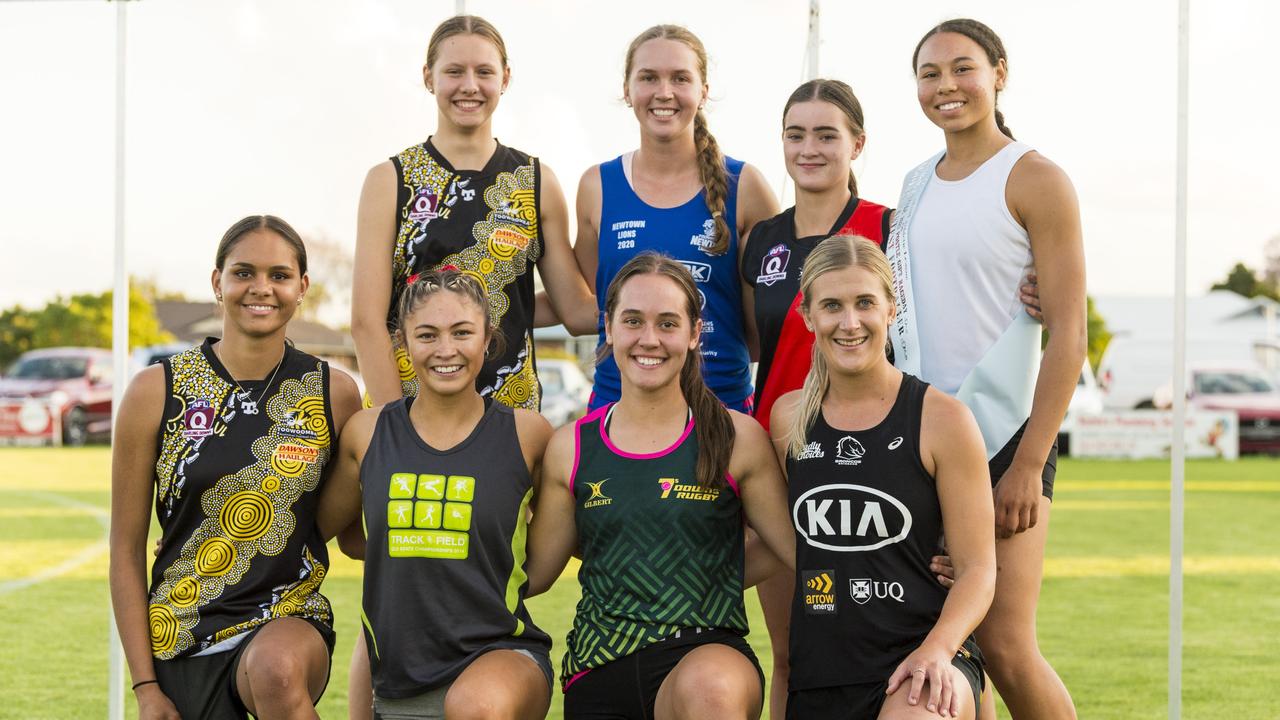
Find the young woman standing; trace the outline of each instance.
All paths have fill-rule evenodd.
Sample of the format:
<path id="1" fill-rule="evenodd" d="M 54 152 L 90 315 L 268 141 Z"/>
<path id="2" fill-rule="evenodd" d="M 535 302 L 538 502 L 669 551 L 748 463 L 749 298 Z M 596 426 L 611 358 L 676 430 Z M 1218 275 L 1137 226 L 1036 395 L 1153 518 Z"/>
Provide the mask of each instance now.
<path id="1" fill-rule="evenodd" d="M 958 401 L 893 367 L 883 353 L 896 305 L 888 265 L 878 247 L 864 238 L 837 236 L 820 242 L 803 265 L 801 309 L 804 321 L 816 337 L 812 365 L 803 389 L 784 395 L 775 406 L 771 431 L 786 465 L 792 516 L 797 534 L 796 581 L 790 636 L 792 646 L 788 719 L 974 717 L 982 685 L 981 660 L 970 637 L 991 601 L 996 575 L 991 500 L 980 434 L 970 412 Z M 941 537 L 949 547 L 956 572 L 950 592 L 936 582 L 928 564 Z"/>
<path id="2" fill-rule="evenodd" d="M 477 278 L 448 268 L 421 274 L 402 294 L 397 312 L 402 346 L 420 383 L 417 394 L 357 414 L 349 425 L 320 506 L 320 533 L 329 538 L 361 516 L 368 532 L 363 598 L 366 644 L 372 650 L 375 714 L 387 719 L 469 717 L 478 708 L 488 709 L 486 717 L 534 720 L 545 716 L 552 686 L 549 637 L 534 625 L 524 605 L 526 516 L 535 488 L 535 474 L 551 432 L 550 424 L 533 410 L 513 409 L 479 394 L 475 386 L 490 351 L 501 351 L 501 338 L 487 316 L 490 302 Z"/>
<path id="3" fill-rule="evenodd" d="M 752 718 L 760 716 L 764 678 L 749 645 L 742 595 L 744 572 L 742 520 L 744 516 L 784 563 L 794 556 L 794 538 L 784 511 L 785 495 L 766 434 L 752 418 L 724 408 L 702 381 L 698 353 L 702 324 L 696 281 L 680 262 L 645 252 L 622 266 L 606 295 L 606 346 L 620 369 L 622 398 L 559 430 L 550 443 L 530 537 L 530 588 L 537 593 L 553 583 L 576 548 L 581 555 L 581 592 L 562 672 L 566 718 Z"/>
<path id="4" fill-rule="evenodd" d="M 374 167 L 366 179 L 360 202 L 351 328 L 370 400 L 379 405 L 416 392 L 416 382 L 405 354 L 395 352 L 389 331 L 398 300 L 412 275 L 451 264 L 484 283 L 491 302 L 490 317 L 506 338 L 506 352 L 489 360 L 477 380 L 481 394 L 513 407 L 538 408 L 540 399 L 532 342 L 535 310 L 533 267 L 536 263 L 557 314 L 572 331 L 584 334 L 595 329 L 594 303 L 568 244 L 567 210 L 557 177 L 539 159 L 499 143 L 492 133 L 492 117 L 511 78 L 504 41 L 492 24 L 476 16 L 455 16 L 437 27 L 430 40 L 423 72 L 424 84 L 437 101 L 437 128 L 429 138 Z"/>
<path id="5" fill-rule="evenodd" d="M 294 229 L 274 216 L 250 216 L 231 226 L 218 246 L 212 288 L 224 311 L 222 335 L 140 372 L 127 389 L 117 424 L 112 470 L 111 593 L 141 718 L 212 717 L 316 717 L 312 707 L 327 685 L 334 636 L 330 603 L 318 592 L 328 566 L 327 548 L 314 527 L 322 475 L 340 429 L 360 405 L 356 386 L 350 377 L 286 343 L 286 327 L 308 288 L 306 250 Z M 146 581 L 147 538 L 153 498 L 164 541 Z"/>
<path id="6" fill-rule="evenodd" d="M 758 221 L 775 215 L 779 207 L 758 169 L 722 154 L 708 127 L 704 109 L 708 94 L 706 48 L 687 28 L 662 24 L 645 30 L 631 42 L 626 57 L 623 97 L 636 116 L 640 131 L 640 148 L 590 169 L 581 178 L 577 198 L 578 237 L 574 249 L 583 272 L 597 292 L 604 290 L 627 261 L 644 250 L 657 250 L 683 263 L 695 277 L 705 320 L 702 350 L 709 388 L 730 408 L 749 412 L 752 396 L 749 349 L 750 339 L 742 312 L 742 289 L 738 275 L 742 239 Z M 608 356 L 596 371 L 592 410 L 619 399 L 621 388 L 619 369 Z M 603 323 L 599 326 L 600 346 L 605 347 Z"/>
<path id="7" fill-rule="evenodd" d="M 888 233 L 891 209 L 860 198 L 850 164 L 860 155 L 866 141 L 862 107 L 850 87 L 839 80 L 815 79 L 800 85 L 789 97 L 783 111 L 783 146 L 786 168 L 795 185 L 796 205 L 756 225 L 746 241 L 740 268 L 744 287 L 744 310 L 753 312 L 760 345 L 753 414 L 768 431 L 771 409 L 779 397 L 802 386 L 811 363 L 813 336 L 798 311 L 800 302 L 800 271 L 810 251 L 822 240 L 833 235 L 859 235 L 881 244 Z M 787 694 L 790 609 L 793 592 L 793 573 L 780 572 L 760 583 L 757 589 L 769 632 L 773 659 L 770 687 L 770 717 L 783 717 Z"/>
<path id="8" fill-rule="evenodd" d="M 913 56 L 919 103 L 926 116 L 943 131 L 946 148 L 908 174 L 887 247 L 900 304 L 892 337 L 898 367 L 963 400 L 974 413 L 984 436 L 994 494 L 999 571 L 995 600 L 976 636 L 989 661 L 990 675 L 1015 718 L 1074 718 L 1070 695 L 1037 646 L 1035 624 L 1056 459 L 1055 437 L 1076 383 L 1085 352 L 1085 276 L 1078 202 L 1069 179 L 1062 170 L 1030 147 L 1014 140 L 995 104 L 1009 77 L 1003 42 L 986 25 L 970 19 L 946 21 L 924 35 Z M 1018 302 L 1018 280 L 1035 263 L 1047 343 L 1040 353 L 1041 327 L 1024 317 Z"/>

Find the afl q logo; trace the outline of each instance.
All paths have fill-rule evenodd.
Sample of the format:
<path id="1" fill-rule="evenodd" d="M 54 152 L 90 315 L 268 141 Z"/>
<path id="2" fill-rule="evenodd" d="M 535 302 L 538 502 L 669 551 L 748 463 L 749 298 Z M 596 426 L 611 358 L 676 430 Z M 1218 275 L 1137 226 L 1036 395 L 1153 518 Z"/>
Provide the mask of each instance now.
<path id="1" fill-rule="evenodd" d="M 780 244 L 770 249 L 763 259 L 757 282 L 769 286 L 786 278 L 786 272 L 789 261 L 790 251 L 786 246 Z"/>
<path id="2" fill-rule="evenodd" d="M 214 410 L 208 400 L 201 399 L 193 401 L 184 413 L 184 427 L 183 436 L 189 439 L 196 439 L 206 437 L 213 433 Z"/>

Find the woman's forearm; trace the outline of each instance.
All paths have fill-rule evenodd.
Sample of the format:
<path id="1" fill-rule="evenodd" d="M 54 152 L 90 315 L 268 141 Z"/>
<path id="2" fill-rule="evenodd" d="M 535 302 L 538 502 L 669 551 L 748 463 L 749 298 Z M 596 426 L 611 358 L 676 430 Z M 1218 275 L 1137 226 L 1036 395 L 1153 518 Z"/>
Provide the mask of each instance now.
<path id="1" fill-rule="evenodd" d="M 355 343 L 357 359 L 368 396 L 375 407 L 400 398 L 402 394 L 399 371 L 396 361 L 394 348 L 384 322 L 374 323 L 353 319 L 352 336 Z"/>
<path id="2" fill-rule="evenodd" d="M 957 567 L 955 584 L 949 591 L 938 620 L 922 645 L 935 645 L 954 653 L 982 621 L 990 607 L 994 594 L 996 571 L 994 565 L 970 565 L 962 568 Z"/>
<path id="3" fill-rule="evenodd" d="M 1064 323 L 1065 327 L 1051 327 L 1049 340 L 1043 353 L 1033 398 L 1031 414 L 1013 462 L 1037 468 L 1043 465 L 1055 440 L 1078 381 L 1087 349 L 1083 319 L 1077 323 Z"/>
<path id="4" fill-rule="evenodd" d="M 145 549 L 139 548 L 123 551 L 112 548 L 109 577 L 113 611 L 124 651 L 131 675 L 135 682 L 155 679 L 155 675 L 151 649 L 145 559 Z"/>

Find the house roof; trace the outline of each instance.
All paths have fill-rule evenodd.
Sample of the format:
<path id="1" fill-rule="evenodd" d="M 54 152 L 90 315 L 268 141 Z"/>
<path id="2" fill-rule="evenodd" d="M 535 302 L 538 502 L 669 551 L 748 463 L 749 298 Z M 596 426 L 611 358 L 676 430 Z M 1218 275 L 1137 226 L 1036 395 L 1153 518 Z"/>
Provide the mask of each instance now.
<path id="1" fill-rule="evenodd" d="M 154 305 L 157 318 L 162 328 L 171 333 L 181 341 L 194 344 L 201 342 L 207 336 L 216 336 L 221 333 L 222 323 L 221 311 L 216 303 L 176 301 L 156 301 Z M 318 355 L 335 355 L 354 356 L 354 345 L 350 335 L 310 320 L 295 318 L 289 322 L 287 336 L 300 350 Z"/>

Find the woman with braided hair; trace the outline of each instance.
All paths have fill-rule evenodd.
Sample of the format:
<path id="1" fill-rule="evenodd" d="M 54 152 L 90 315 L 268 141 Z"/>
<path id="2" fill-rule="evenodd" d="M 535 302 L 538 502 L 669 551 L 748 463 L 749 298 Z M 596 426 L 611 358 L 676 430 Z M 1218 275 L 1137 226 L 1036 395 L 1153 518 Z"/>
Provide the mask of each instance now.
<path id="1" fill-rule="evenodd" d="M 704 107 L 708 95 L 706 51 L 700 39 L 684 27 L 659 24 L 644 31 L 631 42 L 626 55 L 623 99 L 633 110 L 640 128 L 640 148 L 587 170 L 580 181 L 577 199 L 578 232 L 575 251 L 583 273 L 598 293 L 598 308 L 603 311 L 602 291 L 630 258 L 645 250 L 657 250 L 681 262 L 693 273 L 705 314 L 702 351 L 708 386 L 727 407 L 749 412 L 752 397 L 748 332 L 744 327 L 741 286 L 737 270 L 743 238 L 756 222 L 774 215 L 779 208 L 761 173 L 755 167 L 723 155 L 707 124 Z M 592 410 L 619 399 L 622 384 L 613 358 L 606 358 L 596 371 Z M 601 319 L 600 344 L 605 342 Z"/>

